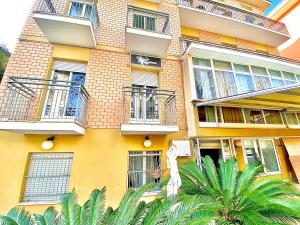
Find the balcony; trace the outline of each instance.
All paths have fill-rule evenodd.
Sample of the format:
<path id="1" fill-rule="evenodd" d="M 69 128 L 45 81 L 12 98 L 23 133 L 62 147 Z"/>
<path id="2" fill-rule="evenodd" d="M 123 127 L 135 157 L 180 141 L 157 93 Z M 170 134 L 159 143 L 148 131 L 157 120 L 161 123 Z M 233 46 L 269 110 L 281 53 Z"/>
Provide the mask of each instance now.
<path id="1" fill-rule="evenodd" d="M 171 37 L 169 27 L 169 15 L 161 12 L 153 11 L 132 6 L 128 6 L 127 20 L 126 33 L 126 51 L 132 53 L 139 53 L 151 56 L 162 57 L 167 51 L 169 45 L 171 41 Z"/>
<path id="2" fill-rule="evenodd" d="M 96 33 L 98 29 L 99 22 L 97 7 L 96 3 L 94 2 L 71 1 L 68 13 L 64 13 L 63 10 L 65 7 L 65 1 L 59 1 L 54 5 L 51 0 L 40 0 L 37 10 L 34 11 L 33 17 L 36 22 L 50 43 L 71 45 L 75 46 L 91 48 L 96 48 Z"/>
<path id="3" fill-rule="evenodd" d="M 290 37 L 285 24 L 254 13 L 221 3 L 210 0 L 197 0 L 193 1 L 185 0 L 178 0 L 179 9 L 181 24 L 183 26 L 189 27 L 238 38 L 277 47 L 289 39 Z"/>
<path id="4" fill-rule="evenodd" d="M 89 95 L 83 86 L 79 85 L 77 81 L 55 80 L 50 80 L 37 78 L 21 77 L 10 77 L 7 83 L 0 107 L 0 130 L 25 134 L 79 134 L 81 135 L 85 133 Z"/>
<path id="5" fill-rule="evenodd" d="M 136 134 L 165 134 L 178 132 L 179 128 L 177 120 L 176 100 L 176 96 L 174 91 L 161 90 L 156 88 L 146 88 L 138 86 L 134 87 L 123 87 L 122 118 L 121 131 L 123 135 Z"/>

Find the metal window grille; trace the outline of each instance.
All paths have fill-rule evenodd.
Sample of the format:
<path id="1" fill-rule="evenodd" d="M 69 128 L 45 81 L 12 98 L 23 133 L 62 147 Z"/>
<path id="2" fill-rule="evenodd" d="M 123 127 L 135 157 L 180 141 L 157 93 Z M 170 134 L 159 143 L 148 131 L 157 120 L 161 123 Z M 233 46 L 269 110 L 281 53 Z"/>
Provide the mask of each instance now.
<path id="1" fill-rule="evenodd" d="M 27 174 L 25 184 L 25 188 L 23 197 L 23 201 L 26 202 L 55 201 L 59 201 L 61 199 L 62 195 L 68 192 L 68 187 L 73 157 L 73 153 L 30 153 L 30 163 Z"/>
<path id="2" fill-rule="evenodd" d="M 153 183 L 157 185 L 158 186 L 162 176 L 161 155 L 161 151 L 144 151 L 146 152 L 138 151 L 130 151 L 129 153 L 129 157 L 128 164 L 129 162 L 128 171 L 128 188 L 137 188 L 141 186 L 146 184 Z M 156 189 L 152 190 L 155 191 Z"/>

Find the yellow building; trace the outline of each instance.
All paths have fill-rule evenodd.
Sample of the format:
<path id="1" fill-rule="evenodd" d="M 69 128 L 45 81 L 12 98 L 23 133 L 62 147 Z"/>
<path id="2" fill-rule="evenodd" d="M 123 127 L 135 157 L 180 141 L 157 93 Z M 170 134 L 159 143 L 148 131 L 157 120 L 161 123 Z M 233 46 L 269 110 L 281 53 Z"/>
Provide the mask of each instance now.
<path id="1" fill-rule="evenodd" d="M 256 161 L 265 165 L 263 175 L 296 180 L 295 169 L 299 161 L 297 147 L 300 134 L 300 114 L 299 95 L 300 63 L 280 56 L 275 48 L 290 38 L 285 25 L 262 16 L 262 12 L 269 6 L 269 2 L 263 0 L 247 1 L 225 0 L 221 1 L 203 0 L 100 0 L 96 1 L 58 0 L 37 0 L 33 6 L 8 65 L 0 89 L 1 98 L 0 113 L 0 177 L 2 194 L 0 198 L 0 215 L 15 205 L 24 205 L 31 210 L 40 211 L 49 205 L 58 203 L 62 195 L 75 187 L 80 201 L 85 200 L 94 188 L 107 187 L 107 204 L 117 206 L 127 188 L 135 188 L 147 183 L 159 183 L 162 177 L 168 175 L 165 153 L 172 142 L 178 145 L 180 161 L 191 158 L 196 160 L 201 168 L 201 157 L 208 155 L 215 160 L 237 157 L 241 170 L 248 162 Z M 144 195 L 145 197 L 157 196 L 160 192 L 158 187 Z"/>

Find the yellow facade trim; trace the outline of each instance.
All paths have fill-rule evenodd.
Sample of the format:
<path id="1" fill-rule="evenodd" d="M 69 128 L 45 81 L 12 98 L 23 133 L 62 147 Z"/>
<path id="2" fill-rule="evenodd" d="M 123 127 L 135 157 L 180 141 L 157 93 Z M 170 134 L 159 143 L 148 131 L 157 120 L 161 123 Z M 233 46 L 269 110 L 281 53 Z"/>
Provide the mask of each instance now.
<path id="1" fill-rule="evenodd" d="M 156 11 L 158 10 L 158 4 L 153 2 L 148 2 L 144 0 L 133 0 L 130 4 L 137 7 L 146 9 Z"/>
<path id="2" fill-rule="evenodd" d="M 81 62 L 88 62 L 90 57 L 91 49 L 78 47 L 65 45 L 54 44 L 53 47 L 52 58 L 56 59 L 72 61 Z"/>
<path id="3" fill-rule="evenodd" d="M 181 32 L 182 36 L 196 38 L 198 39 L 199 37 L 199 31 L 197 29 L 186 27 L 181 27 Z"/>
<path id="4" fill-rule="evenodd" d="M 97 49 L 99 49 L 108 51 L 122 53 L 126 53 L 125 48 L 116 47 L 105 45 L 97 44 L 96 50 Z"/>
<path id="5" fill-rule="evenodd" d="M 48 42 L 47 38 L 44 36 L 33 35 L 21 34 L 19 39 L 22 40 L 36 41 L 43 42 Z"/>

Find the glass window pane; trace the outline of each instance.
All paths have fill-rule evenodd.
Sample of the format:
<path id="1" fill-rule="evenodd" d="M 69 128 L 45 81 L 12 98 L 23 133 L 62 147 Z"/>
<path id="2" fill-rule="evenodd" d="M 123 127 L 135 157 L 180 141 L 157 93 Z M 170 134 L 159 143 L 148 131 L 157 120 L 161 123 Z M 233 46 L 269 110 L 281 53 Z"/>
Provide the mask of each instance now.
<path id="1" fill-rule="evenodd" d="M 204 107 L 198 107 L 198 111 L 199 119 L 200 122 L 216 122 L 216 119 L 214 107 L 210 106 L 206 106 Z"/>
<path id="2" fill-rule="evenodd" d="M 232 71 L 231 63 L 230 62 L 215 60 L 213 60 L 215 70 L 216 69 L 224 70 L 228 70 Z"/>
<path id="3" fill-rule="evenodd" d="M 138 28 L 144 29 L 145 27 L 144 20 L 144 16 L 140 15 L 134 14 L 133 23 L 133 27 Z"/>
<path id="4" fill-rule="evenodd" d="M 261 158 L 258 150 L 255 144 L 255 140 L 244 140 L 243 143 L 246 156 L 247 160 L 249 164 L 252 163 L 256 163 L 257 165 L 261 165 Z"/>
<path id="5" fill-rule="evenodd" d="M 216 95 L 214 81 L 213 77 L 212 72 L 211 70 L 206 70 L 195 68 L 194 69 L 195 81 L 197 97 L 199 99 L 212 99 L 216 98 Z"/>
<path id="6" fill-rule="evenodd" d="M 209 59 L 208 59 L 192 58 L 193 64 L 194 65 L 205 67 L 211 67 L 211 63 Z"/>
<path id="7" fill-rule="evenodd" d="M 258 140 L 259 146 L 263 156 L 266 170 L 268 172 L 277 172 L 279 171 L 279 167 L 274 147 L 273 142 L 272 140 Z"/>
<path id="8" fill-rule="evenodd" d="M 272 87 L 281 87 L 285 85 L 285 84 L 284 80 L 276 79 L 271 79 L 272 83 Z"/>
<path id="9" fill-rule="evenodd" d="M 151 31 L 155 31 L 156 30 L 155 25 L 155 18 L 151 17 L 145 17 L 146 19 L 146 29 Z"/>
<path id="10" fill-rule="evenodd" d="M 267 77 L 258 76 L 254 76 L 254 78 L 257 90 L 262 90 L 266 89 L 271 88 L 271 86 L 269 78 Z"/>
<path id="11" fill-rule="evenodd" d="M 285 115 L 286 120 L 287 124 L 292 125 L 297 125 L 298 123 L 296 113 L 290 113 L 286 112 Z"/>
<path id="12" fill-rule="evenodd" d="M 263 114 L 262 114 L 261 110 L 257 109 L 246 109 L 245 107 L 244 112 L 246 123 L 255 124 L 264 124 Z"/>
<path id="13" fill-rule="evenodd" d="M 232 158 L 233 156 L 230 145 L 229 139 L 223 139 L 221 140 L 223 144 L 223 149 L 225 160 L 228 160 Z"/>
<path id="14" fill-rule="evenodd" d="M 300 81 L 300 75 L 296 74 L 295 75 L 298 81 Z"/>
<path id="15" fill-rule="evenodd" d="M 268 69 L 270 70 L 268 70 L 271 77 L 280 78 L 282 78 L 281 73 L 280 71 L 272 70 Z"/>
<path id="16" fill-rule="evenodd" d="M 69 14 L 71 16 L 81 17 L 82 15 L 84 4 L 82 3 L 76 2 L 72 2 Z"/>
<path id="17" fill-rule="evenodd" d="M 287 85 L 292 84 L 294 84 L 298 82 L 296 81 L 287 80 L 285 81 Z"/>
<path id="18" fill-rule="evenodd" d="M 251 66 L 252 72 L 254 74 L 259 75 L 268 76 L 268 74 L 266 70 L 266 68 L 254 66 Z"/>
<path id="19" fill-rule="evenodd" d="M 296 78 L 293 73 L 287 72 L 281 72 L 283 73 L 283 77 L 286 79 L 291 80 L 296 80 Z"/>
<path id="20" fill-rule="evenodd" d="M 239 64 L 234 64 L 235 71 L 238 73 L 249 74 L 250 74 L 250 71 L 248 66 Z"/>
<path id="21" fill-rule="evenodd" d="M 215 71 L 217 83 L 218 84 L 220 97 L 224 97 L 236 95 L 237 93 L 237 88 L 235 82 L 234 75 L 232 72 L 220 71 Z"/>
<path id="22" fill-rule="evenodd" d="M 281 116 L 279 111 L 271 110 L 264 110 L 264 113 L 267 125 L 268 124 L 282 124 L 282 121 Z"/>
<path id="23" fill-rule="evenodd" d="M 237 72 L 236 77 L 237 81 L 237 85 L 239 88 L 239 93 L 244 93 L 251 92 L 255 90 L 252 78 L 250 75 L 242 74 L 238 74 Z"/>
<path id="24" fill-rule="evenodd" d="M 243 115 L 242 114 L 242 110 L 240 108 L 226 107 L 222 107 L 223 117 L 224 123 L 244 123 Z"/>
<path id="25" fill-rule="evenodd" d="M 90 4 L 86 4 L 86 8 L 84 13 L 84 17 L 89 18 L 91 17 L 92 11 L 92 5 Z"/>

